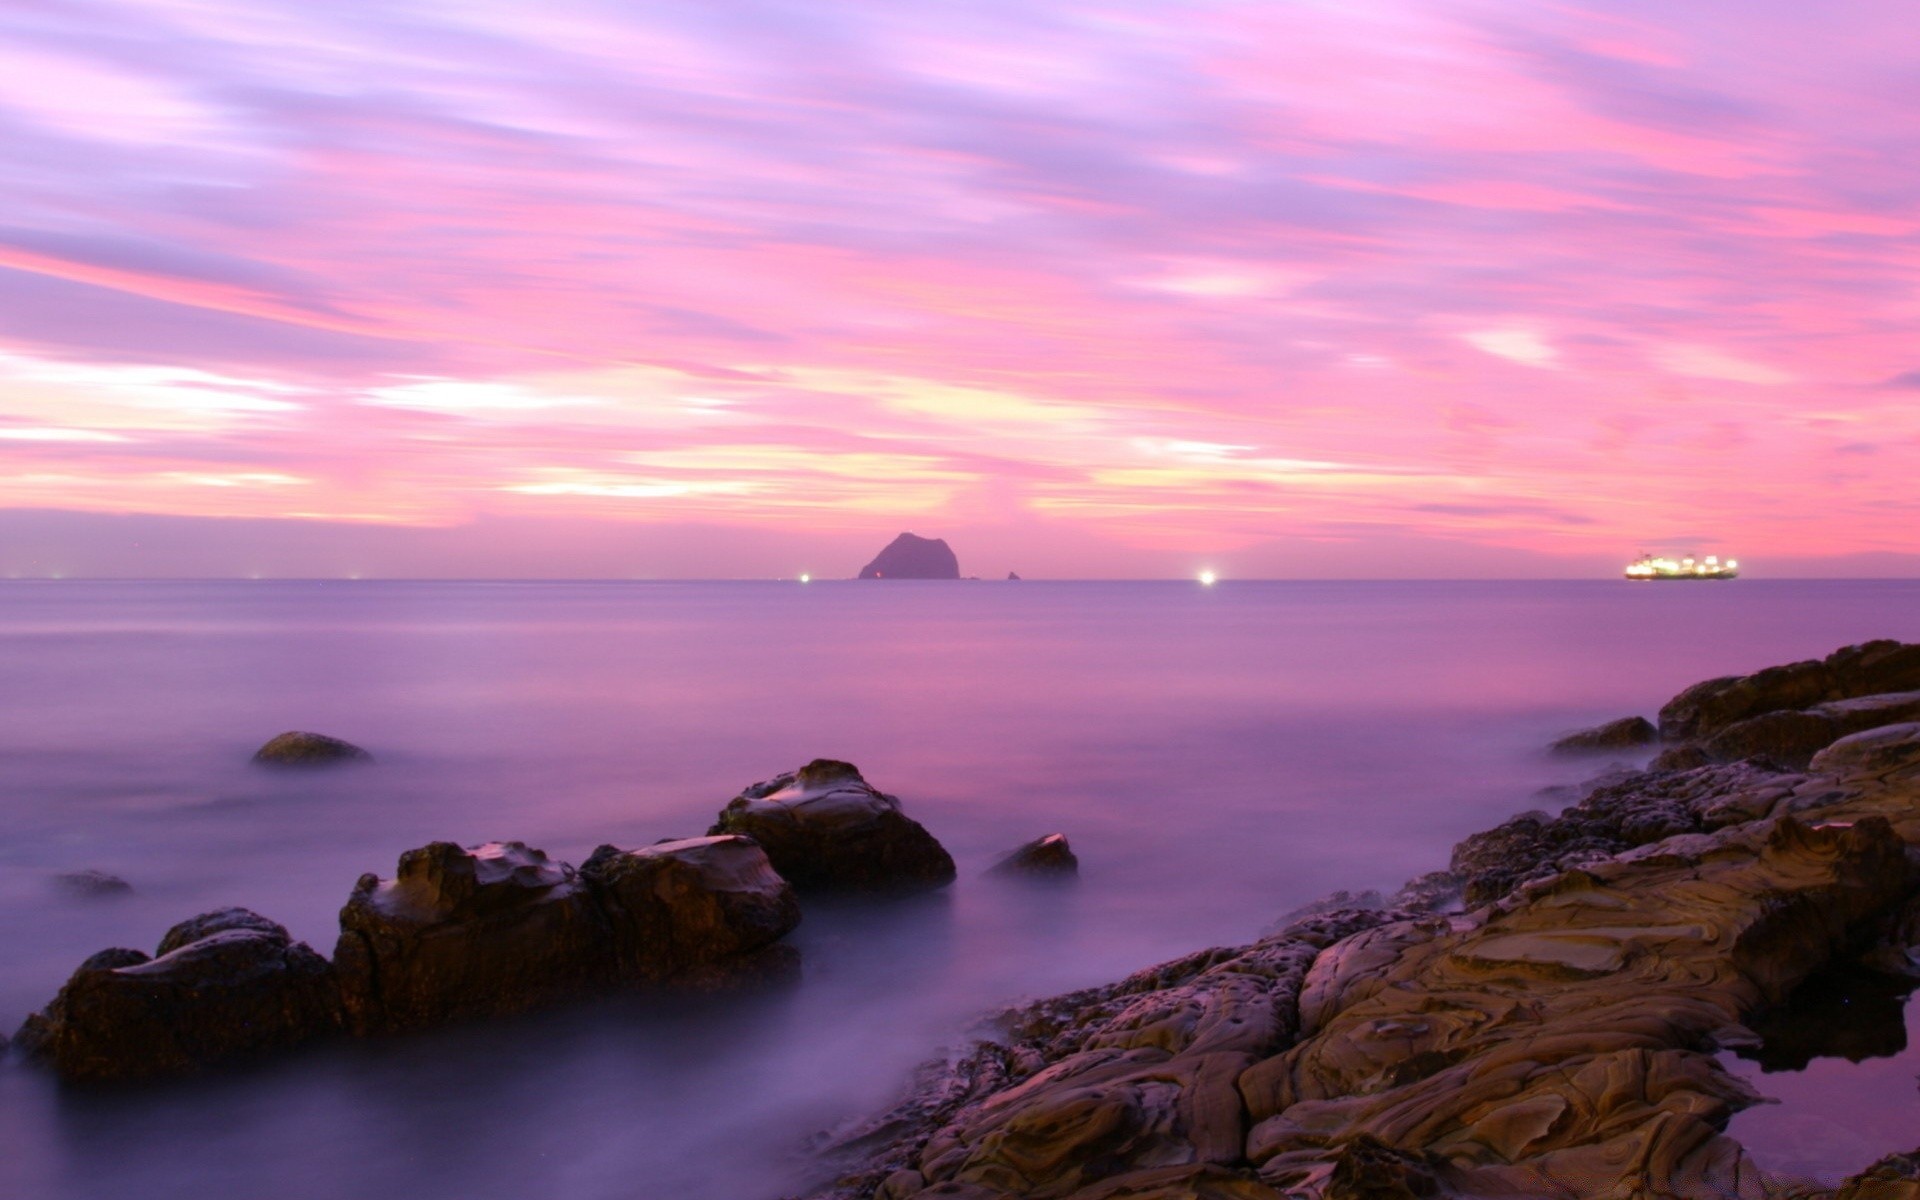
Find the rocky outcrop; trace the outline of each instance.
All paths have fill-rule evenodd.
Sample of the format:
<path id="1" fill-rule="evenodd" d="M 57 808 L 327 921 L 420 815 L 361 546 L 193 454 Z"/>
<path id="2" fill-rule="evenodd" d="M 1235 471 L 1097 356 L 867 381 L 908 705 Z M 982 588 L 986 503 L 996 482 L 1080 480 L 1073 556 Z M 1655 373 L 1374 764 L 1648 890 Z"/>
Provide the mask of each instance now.
<path id="1" fill-rule="evenodd" d="M 792 972 L 798 954 L 775 943 L 800 922 L 792 887 L 772 869 L 764 852 L 749 838 L 722 836 L 664 842 L 632 851 L 602 845 L 580 871 L 518 841 L 466 848 L 440 841 L 402 855 L 394 879 L 363 875 L 343 911 L 335 958 L 348 1020 L 358 1034 L 397 1032 L 529 1010 L 597 991 L 663 985 L 712 987 Z"/>
<path id="2" fill-rule="evenodd" d="M 325 735 L 308 732 L 288 731 L 273 737 L 256 751 L 252 759 L 254 763 L 271 767 L 307 768 L 371 762 L 374 758 L 369 752 L 348 742 Z"/>
<path id="3" fill-rule="evenodd" d="M 458 1020 L 525 1011 L 605 986 L 611 941 L 605 919 L 572 868 L 518 842 L 490 843 L 469 849 L 443 841 L 403 853 L 393 880 L 363 874 L 340 916 L 341 933 L 334 955 L 348 1016 L 357 1033 L 392 1032 L 435 1026 Z"/>
<path id="4" fill-rule="evenodd" d="M 794 771 L 751 786 L 727 804 L 709 833 L 747 835 L 761 846 L 777 872 L 803 891 L 891 892 L 924 890 L 944 886 L 955 878 L 954 860 L 932 835 L 902 812 L 899 799 L 871 787 L 852 764 L 819 758 Z"/>
<path id="5" fill-rule="evenodd" d="M 1634 716 L 1620 719 L 1564 736 L 1549 744 L 1550 751 L 1558 755 L 1584 755 L 1636 749 L 1658 743 L 1660 731 L 1644 717 Z"/>
<path id="6" fill-rule="evenodd" d="M 491 843 L 469 849 L 441 841 L 401 855 L 395 879 L 362 875 L 340 917 L 341 931 L 331 964 L 267 918 L 238 907 L 203 914 L 170 928 L 152 958 L 139 951 L 113 948 L 87 959 L 45 1012 L 31 1017 L 17 1038 L 23 1050 L 71 1080 L 115 1080 L 184 1073 L 231 1058 L 289 1046 L 344 1029 L 360 1036 L 419 1030 L 465 1019 L 514 1013 L 604 990 L 640 987 L 713 988 L 792 976 L 798 952 L 778 943 L 801 919 L 792 888 L 748 837 L 717 836 L 664 842 L 631 851 L 602 845 L 581 872 L 519 842 Z"/>
<path id="7" fill-rule="evenodd" d="M 202 915 L 171 929 L 161 941 L 156 957 L 131 949 L 107 949 L 84 962 L 44 1012 L 30 1017 L 16 1040 L 20 1049 L 73 1082 L 123 1081 L 191 1073 L 219 1063 L 293 1046 L 340 1030 L 342 1013 L 334 974 L 327 961 L 304 944 L 292 941 L 284 928 L 244 909 L 230 909 Z"/>
<path id="8" fill-rule="evenodd" d="M 1469 895 L 1467 912 L 1404 899 L 1448 894 L 1430 877 L 1389 907 L 1321 912 L 1249 948 L 1205 951 L 1113 985 L 1042 1002 L 1005 1019 L 993 1040 L 925 1073 L 903 1106 L 839 1144 L 859 1159 L 821 1199 L 1152 1200 L 1398 1197 L 1811 1197 L 1805 1183 L 1770 1179 L 1724 1131 L 1727 1115 L 1759 1098 L 1718 1064 L 1718 1047 L 1752 1045 L 1806 979 L 1869 948 L 1865 962 L 1920 963 L 1914 847 L 1920 847 L 1920 723 L 1885 725 L 1845 737 L 1813 755 L 1804 774 L 1757 762 L 1633 774 L 1597 788 L 1562 815 L 1528 814 L 1458 847 L 1451 875 Z M 1896 1156 L 1849 1180 L 1838 1197 L 1920 1200 L 1912 1159 Z"/>
<path id="9" fill-rule="evenodd" d="M 993 876 L 1044 879 L 1072 878 L 1078 875 L 1078 860 L 1064 834 L 1052 833 L 1024 844 L 999 859 L 986 872 Z"/>
<path id="10" fill-rule="evenodd" d="M 1711 679 L 1683 690 L 1661 708 L 1657 739 L 1665 746 L 1649 767 L 1661 771 L 1685 771 L 1709 764 L 1753 760 L 1795 770 L 1804 769 L 1813 755 L 1840 738 L 1870 728 L 1920 719 L 1920 645 L 1881 640 L 1841 648 L 1825 658 L 1767 668 L 1749 675 Z M 1580 753 L 1609 748 L 1609 739 L 1645 738 L 1648 729 L 1629 718 L 1564 738 L 1551 746 L 1556 753 Z"/>
<path id="11" fill-rule="evenodd" d="M 901 533 L 859 572 L 859 579 L 958 580 L 960 576 L 956 555 L 944 540 L 922 538 L 910 533 Z"/>
<path id="12" fill-rule="evenodd" d="M 612 974 L 620 984 L 716 985 L 797 966 L 797 952 L 775 943 L 798 925 L 802 916 L 792 886 L 774 871 L 764 851 L 753 840 L 737 835 L 666 841 L 632 851 L 603 844 L 583 865 L 580 873 L 606 915 L 612 942 Z"/>
<path id="13" fill-rule="evenodd" d="M 1881 640 L 1842 648 L 1824 658 L 1767 668 L 1749 675 L 1726 677 L 1706 681 L 1683 690 L 1659 710 L 1661 739 L 1669 743 L 1704 740 L 1741 721 L 1767 713 L 1808 708 L 1833 701 L 1898 692 L 1920 691 L 1920 645 Z"/>

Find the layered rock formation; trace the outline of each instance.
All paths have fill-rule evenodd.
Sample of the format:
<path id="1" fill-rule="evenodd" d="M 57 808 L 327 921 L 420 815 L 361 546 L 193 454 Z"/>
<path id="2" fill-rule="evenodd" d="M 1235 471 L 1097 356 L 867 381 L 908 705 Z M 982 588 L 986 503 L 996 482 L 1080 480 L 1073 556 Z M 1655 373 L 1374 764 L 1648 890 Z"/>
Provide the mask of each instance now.
<path id="1" fill-rule="evenodd" d="M 956 580 L 960 578 L 956 555 L 944 540 L 922 538 L 910 533 L 901 533 L 859 572 L 859 579 Z"/>
<path id="2" fill-rule="evenodd" d="M 955 866 L 948 852 L 920 825 L 903 814 L 899 800 L 870 786 L 852 764 L 819 758 L 796 770 L 750 786 L 725 806 L 709 833 L 747 835 L 761 846 L 777 872 L 803 890 L 860 892 L 915 891 L 944 886 L 955 878 Z"/>
<path id="3" fill-rule="evenodd" d="M 1768 1176 L 1724 1130 L 1729 1115 L 1759 1098 L 1716 1061 L 1720 1048 L 1755 1045 L 1773 1010 L 1813 973 L 1839 965 L 1920 975 L 1920 723 L 1899 723 L 1849 735 L 1813 754 L 1804 773 L 1767 760 L 1631 773 L 1596 789 L 1563 814 L 1530 813 L 1459 846 L 1451 868 L 1374 907 L 1316 912 L 1251 947 L 1205 951 L 1113 985 L 1053 999 L 1004 1016 L 998 1036 L 951 1062 L 928 1067 L 902 1106 L 838 1143 L 845 1176 L 817 1200 L 1281 1200 L 1285 1198 L 1476 1197 L 1920 1200 L 1915 1156 L 1883 1159 L 1834 1193 Z M 1805 710 L 1874 693 L 1831 696 L 1833 687 L 1909 686 L 1904 648 L 1888 643 L 1843 652 L 1789 678 L 1825 682 L 1791 693 Z M 1759 715 L 1768 687 L 1718 680 L 1689 691 L 1677 727 L 1704 738 Z M 1903 699 L 1854 706 L 1900 712 Z"/>

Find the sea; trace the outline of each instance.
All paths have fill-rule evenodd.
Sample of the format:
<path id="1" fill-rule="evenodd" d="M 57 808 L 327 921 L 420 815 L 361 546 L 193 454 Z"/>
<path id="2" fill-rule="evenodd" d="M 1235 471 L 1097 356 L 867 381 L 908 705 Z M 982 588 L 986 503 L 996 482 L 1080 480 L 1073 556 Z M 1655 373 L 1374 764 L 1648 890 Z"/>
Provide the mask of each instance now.
<path id="1" fill-rule="evenodd" d="M 466 1200 L 552 1195 L 578 1200 L 774 1200 L 819 1182 L 811 1140 L 890 1104 L 918 1064 L 968 1042 L 985 1018 L 1018 1001 L 1103 982 L 1204 946 L 1244 943 L 1330 891 L 1386 890 L 1446 864 L 1451 844 L 1514 813 L 1566 804 L 1568 788 L 1607 765 L 1544 754 L 1556 734 L 1657 707 L 1683 686 L 1884 636 L 1920 640 L 1920 581 L 1743 581 L 1706 583 L 1548 582 L 753 582 L 7 581 L 0 595 L 0 1031 L 47 1003 L 80 960 L 110 945 L 151 949 L 171 923 L 222 905 L 249 906 L 330 954 L 340 907 L 363 871 L 391 875 L 400 852 L 433 841 L 521 840 L 576 864 L 596 846 L 701 834 L 741 787 L 822 756 L 851 761 L 953 851 L 960 878 L 941 894 L 908 900 L 811 902 L 796 934 L 804 975 L 792 987 L 716 1000 L 619 998 L 401 1039 L 333 1043 L 186 1082 L 104 1091 L 65 1088 L 14 1062 L 0 1070 L 0 1194 L 24 1200 L 332 1199 L 373 1193 Z M 1876 1091 L 1840 1088 L 1794 1108 L 1795 1073 L 1755 1076 L 1791 1120 L 1858 1132 L 1847 1109 L 1897 1110 L 1908 1142 L 1920 1111 L 1911 1063 Z M 248 764 L 257 745 L 289 728 L 326 732 L 372 750 L 368 768 L 287 776 Z M 1011 847 L 1057 831 L 1083 864 L 1075 885 L 1042 889 L 982 876 Z M 74 896 L 57 875 L 103 870 L 132 884 L 121 896 Z M 1793 1164 L 1829 1176 L 1893 1149 L 1848 1143 L 1840 1160 Z"/>

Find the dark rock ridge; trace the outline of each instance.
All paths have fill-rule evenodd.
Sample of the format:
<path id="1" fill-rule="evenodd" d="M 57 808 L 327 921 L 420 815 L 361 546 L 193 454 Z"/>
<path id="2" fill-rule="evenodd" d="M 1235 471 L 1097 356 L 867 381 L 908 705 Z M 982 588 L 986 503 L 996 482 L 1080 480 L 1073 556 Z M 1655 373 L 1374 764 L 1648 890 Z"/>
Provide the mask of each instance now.
<path id="1" fill-rule="evenodd" d="M 721 982 L 797 925 L 800 914 L 790 886 L 771 869 L 763 852 L 747 838 L 721 837 L 668 842 L 632 852 L 603 845 L 582 873 L 516 841 L 465 848 L 442 842 L 403 854 L 394 880 L 363 876 L 341 915 L 341 936 L 334 953 L 347 1014 L 357 1033 L 394 1032 L 528 1010 L 595 990 L 636 985 Z"/>
<path id="2" fill-rule="evenodd" d="M 193 1072 L 210 1065 L 288 1047 L 336 1032 L 342 1027 L 339 995 L 332 966 L 304 943 L 293 942 L 284 928 L 242 908 L 204 914 L 169 930 L 152 958 L 141 951 L 119 948 L 102 951 L 83 962 L 45 1011 L 29 1018 L 15 1041 L 22 1052 L 75 1082 L 124 1081 Z"/>
<path id="3" fill-rule="evenodd" d="M 713 988 L 792 974 L 798 952 L 776 943 L 801 919 L 792 889 L 749 838 L 725 836 L 670 841 L 631 851 L 603 845 L 581 872 L 519 842 L 492 843 L 468 849 L 442 841 L 402 854 L 394 880 L 363 875 L 341 914 L 341 932 L 332 964 L 261 915 L 235 908 L 204 914 L 172 927 L 151 958 L 138 950 L 112 949 L 88 958 L 44 1012 L 29 1018 L 17 1039 L 23 1052 L 71 1081 L 112 1081 L 189 1073 L 234 1059 L 346 1031 L 361 1036 L 425 1029 L 461 1020 L 518 1012 L 600 991 L 638 987 Z"/>
<path id="4" fill-rule="evenodd" d="M 303 768 L 330 766 L 354 762 L 371 762 L 374 758 L 368 751 L 343 740 L 312 732 L 288 731 L 273 737 L 255 752 L 251 761 L 266 766 Z"/>
<path id="5" fill-rule="evenodd" d="M 1634 749 L 1655 744 L 1659 741 L 1659 730 L 1643 716 L 1623 718 L 1565 736 L 1550 744 L 1549 751 L 1561 755 L 1580 755 Z"/>
<path id="6" fill-rule="evenodd" d="M 952 857 L 926 829 L 903 814 L 899 798 L 881 793 L 866 782 L 854 765 L 836 760 L 815 759 L 799 769 L 747 787 L 723 809 L 709 834 L 744 834 L 760 844 L 775 870 L 802 891 L 901 892 L 940 888 L 956 878 Z"/>
<path id="7" fill-rule="evenodd" d="M 1724 1131 L 1729 1114 L 1761 1099 L 1718 1063 L 1719 1049 L 1762 1045 L 1758 1029 L 1820 1021 L 1807 981 L 1877 970 L 1920 978 L 1920 722 L 1904 722 L 1854 732 L 1816 752 L 1799 771 L 1768 759 L 1613 774 L 1562 814 L 1529 813 L 1460 844 L 1450 870 L 1417 880 L 1395 898 L 1358 897 L 1365 907 L 1319 908 L 1252 946 L 1206 950 L 1110 985 L 1035 1003 L 1000 1017 L 988 1039 L 923 1070 L 900 1107 L 834 1140 L 825 1160 L 842 1174 L 814 1200 L 1340 1200 L 1428 1197 L 1673 1197 L 1688 1200 L 1920 1200 L 1920 1153 L 1887 1157 L 1833 1191 L 1770 1176 Z M 1875 684 L 1909 690 L 1890 642 L 1836 658 Z M 1762 714 L 1741 703 L 1737 715 L 1688 727 L 1704 738 Z M 1796 712 L 1876 693 L 1815 697 Z M 1858 1033 L 1815 1042 L 1852 1045 Z M 1863 706 L 1893 712 L 1903 700 Z"/>
<path id="8" fill-rule="evenodd" d="M 944 540 L 921 538 L 907 531 L 899 535 L 859 572 L 859 579 L 958 580 L 960 575 L 956 556 Z"/>
<path id="9" fill-rule="evenodd" d="M 1016 876 L 1032 878 L 1065 878 L 1078 876 L 1078 860 L 1064 834 L 1052 833 L 1020 846 L 997 861 L 989 868 L 988 874 L 1006 877 Z"/>
<path id="10" fill-rule="evenodd" d="M 1905 644 L 1889 639 L 1840 648 L 1825 658 L 1772 667 L 1744 676 L 1729 676 L 1706 681 L 1683 690 L 1659 710 L 1660 737 L 1668 743 L 1704 741 L 1745 720 L 1775 712 L 1806 709 L 1836 701 L 1874 695 L 1920 691 L 1920 644 Z"/>

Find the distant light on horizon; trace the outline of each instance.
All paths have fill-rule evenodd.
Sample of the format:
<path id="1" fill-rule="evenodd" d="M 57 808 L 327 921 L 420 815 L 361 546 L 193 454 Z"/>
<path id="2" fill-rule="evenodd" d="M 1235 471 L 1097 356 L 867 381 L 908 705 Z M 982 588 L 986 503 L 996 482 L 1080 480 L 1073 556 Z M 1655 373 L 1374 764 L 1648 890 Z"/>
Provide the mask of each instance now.
<path id="1" fill-rule="evenodd" d="M 810 582 L 811 578 L 810 574 L 806 573 L 801 573 L 798 581 L 804 584 Z"/>
<path id="2" fill-rule="evenodd" d="M 1217 582 L 1218 578 L 1216 572 L 1210 569 L 1206 569 L 1201 571 L 1198 576 L 1198 580 L 1202 585 L 1211 587 Z"/>

